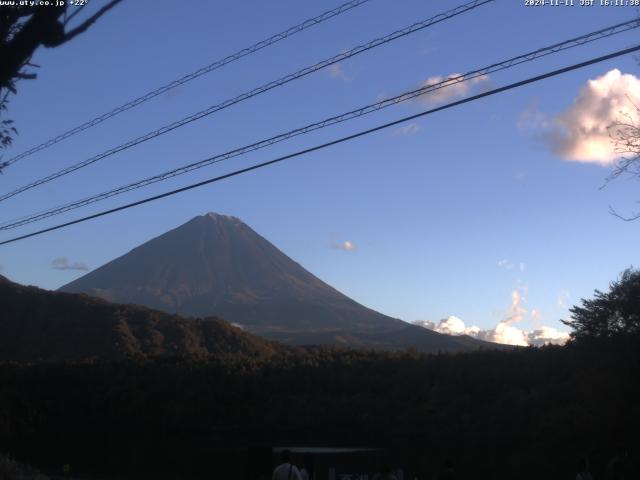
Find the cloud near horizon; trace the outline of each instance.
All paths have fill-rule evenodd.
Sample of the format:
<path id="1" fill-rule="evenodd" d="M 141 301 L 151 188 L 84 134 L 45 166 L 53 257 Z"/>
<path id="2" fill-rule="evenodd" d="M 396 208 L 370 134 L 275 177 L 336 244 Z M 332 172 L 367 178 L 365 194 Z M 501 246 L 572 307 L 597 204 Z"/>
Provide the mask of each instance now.
<path id="1" fill-rule="evenodd" d="M 586 85 L 582 87 L 571 106 L 556 116 L 548 116 L 538 111 L 536 107 L 530 107 L 522 113 L 518 122 L 519 127 L 541 131 L 541 138 L 556 155 L 565 160 L 586 163 L 593 163 L 604 166 L 612 165 L 621 154 L 616 154 L 614 145 L 610 136 L 609 128 L 614 122 L 626 120 L 623 115 L 631 115 L 631 120 L 640 121 L 636 106 L 640 105 L 640 78 L 632 74 L 623 74 L 619 69 L 613 69 L 598 78 L 588 80 Z"/>
<path id="2" fill-rule="evenodd" d="M 58 257 L 51 261 L 51 268 L 58 270 L 70 270 L 85 271 L 89 271 L 89 267 L 85 264 L 81 262 L 70 262 L 67 257 Z"/>
<path id="3" fill-rule="evenodd" d="M 467 328 L 462 320 L 455 316 L 450 316 L 441 320 L 438 324 L 433 326 L 432 330 L 437 331 L 435 332 L 451 335 L 465 335 L 476 336 L 480 330 L 479 327 L 474 326 Z"/>
<path id="4" fill-rule="evenodd" d="M 437 84 L 444 81 L 442 87 L 422 95 L 417 99 L 420 101 L 429 105 L 437 104 L 446 102 L 450 100 L 456 100 L 462 98 L 472 91 L 474 87 L 489 82 L 489 76 L 483 75 L 470 79 L 466 81 L 462 81 L 463 75 L 459 73 L 452 73 L 446 77 L 438 76 L 433 76 L 426 79 L 421 85 L 421 87 L 426 87 Z"/>
<path id="5" fill-rule="evenodd" d="M 514 289 L 511 294 L 511 304 L 503 318 L 493 329 L 483 330 L 476 326 L 467 327 L 461 319 L 455 316 L 449 316 L 436 324 L 430 321 L 416 321 L 415 324 L 443 334 L 454 335 L 467 335 L 481 340 L 504 344 L 522 346 L 542 346 L 546 344 L 564 344 L 569 338 L 569 334 L 548 326 L 540 325 L 540 311 L 533 308 L 530 313 L 530 319 L 536 327 L 529 331 L 518 328 L 514 324 L 522 321 L 529 312 L 524 306 L 526 287 L 521 287 L 518 289 Z"/>
<path id="6" fill-rule="evenodd" d="M 522 346 L 542 346 L 548 344 L 563 345 L 569 338 L 569 334 L 549 326 L 543 326 L 529 331 L 520 329 L 503 321 L 499 322 L 494 329 L 482 330 L 476 326 L 467 327 L 462 320 L 454 316 L 450 316 L 442 320 L 438 324 L 428 321 L 418 321 L 413 323 L 417 325 L 443 334 L 454 335 L 466 335 L 481 340 L 502 344 Z"/>

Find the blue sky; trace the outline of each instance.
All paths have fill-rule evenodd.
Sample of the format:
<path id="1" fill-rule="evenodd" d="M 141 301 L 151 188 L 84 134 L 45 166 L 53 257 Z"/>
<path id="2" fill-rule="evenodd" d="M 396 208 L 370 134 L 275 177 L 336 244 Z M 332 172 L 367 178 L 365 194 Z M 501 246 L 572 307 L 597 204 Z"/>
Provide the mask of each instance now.
<path id="1" fill-rule="evenodd" d="M 621 179 L 600 190 L 611 168 L 592 162 L 566 161 L 545 139 L 558 118 L 572 119 L 571 106 L 587 82 L 615 69 L 637 77 L 639 68 L 633 57 L 623 57 L 414 121 L 411 127 L 386 131 L 223 182 L 77 226 L 0 247 L 2 274 L 17 282 L 55 289 L 85 272 L 52 268 L 52 261 L 60 257 L 95 268 L 155 236 L 210 210 L 239 217 L 310 271 L 364 305 L 405 320 L 436 320 L 454 314 L 467 324 L 490 330 L 509 313 L 514 290 L 520 293 L 518 308 L 525 310 L 518 328 L 531 329 L 542 324 L 558 328 L 570 305 L 606 286 L 625 268 L 640 264 L 637 246 L 640 222 L 623 222 L 608 213 L 609 205 L 629 213 L 640 196 L 637 182 Z M 631 18 L 637 13 L 630 7 L 524 7 L 524 2 L 502 0 L 341 63 L 339 69 L 320 71 L 0 204 L 2 222 L 89 195 L 411 89 L 434 77 L 464 72 Z M 337 1 L 297 2 L 292 0 L 192 3 L 140 0 L 123 2 L 80 38 L 60 48 L 39 51 L 32 61 L 40 66 L 37 81 L 21 82 L 18 95 L 11 98 L 10 113 L 20 131 L 9 157 L 152 89 L 341 3 Z M 462 3 L 448 0 L 437 2 L 372 0 L 365 5 L 188 84 L 10 167 L 0 179 L 3 193 L 227 98 Z M 137 191 L 37 224 L 41 228 L 203 179 L 426 109 L 427 100 L 411 102 Z M 494 87 L 635 44 L 639 35 L 634 31 L 492 75 L 474 89 Z M 1 234 L 2 239 L 35 229 L 34 225 Z M 351 241 L 351 251 L 336 247 Z"/>

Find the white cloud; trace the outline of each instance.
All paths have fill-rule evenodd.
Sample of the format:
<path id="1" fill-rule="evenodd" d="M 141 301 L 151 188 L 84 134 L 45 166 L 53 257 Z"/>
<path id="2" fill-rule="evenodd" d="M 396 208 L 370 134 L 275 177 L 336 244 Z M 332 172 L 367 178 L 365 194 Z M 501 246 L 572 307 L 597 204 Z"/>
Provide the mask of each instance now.
<path id="1" fill-rule="evenodd" d="M 497 262 L 498 266 L 507 270 L 513 270 L 517 268 L 520 272 L 524 272 L 527 265 L 523 262 L 514 263 L 506 259 L 502 259 Z"/>
<path id="2" fill-rule="evenodd" d="M 346 74 L 342 67 L 341 63 L 335 63 L 328 66 L 327 70 L 330 77 L 338 79 L 345 81 L 350 81 L 353 79 L 348 75 Z"/>
<path id="3" fill-rule="evenodd" d="M 463 333 L 465 328 L 464 322 L 456 316 L 450 316 L 442 320 L 433 328 L 440 333 L 450 334 L 454 335 Z"/>
<path id="4" fill-rule="evenodd" d="M 52 269 L 63 270 L 71 270 L 88 271 L 89 267 L 85 264 L 81 262 L 70 262 L 67 257 L 59 257 L 52 260 L 51 265 Z"/>
<path id="5" fill-rule="evenodd" d="M 534 308 L 533 308 L 530 313 L 530 320 L 534 327 L 537 327 L 541 325 L 542 318 L 542 314 L 541 313 L 538 309 Z"/>
<path id="6" fill-rule="evenodd" d="M 480 331 L 479 327 L 474 326 L 467 328 L 462 320 L 455 316 L 450 316 L 444 319 L 443 319 L 436 325 L 432 329 L 436 332 L 451 335 L 475 335 Z"/>
<path id="7" fill-rule="evenodd" d="M 430 330 L 434 330 L 435 328 L 435 323 L 431 321 L 427 320 L 418 320 L 413 322 L 413 324 L 426 328 Z"/>
<path id="8" fill-rule="evenodd" d="M 419 124 L 415 123 L 410 123 L 408 124 L 403 126 L 399 128 L 394 131 L 394 135 L 398 136 L 403 135 L 401 136 L 408 135 L 413 135 L 420 131 L 421 130 L 421 126 Z"/>
<path id="9" fill-rule="evenodd" d="M 634 106 L 640 104 L 640 78 L 630 74 L 623 74 L 616 68 L 601 76 L 588 81 L 569 108 L 555 117 L 549 118 L 539 113 L 523 112 L 518 124 L 543 129 L 543 137 L 555 154 L 566 160 L 607 165 L 612 164 L 620 155 L 616 154 L 609 133 L 609 127 L 613 122 L 624 119 L 624 115 L 631 115 L 631 120 L 636 120 L 637 112 Z"/>
<path id="10" fill-rule="evenodd" d="M 349 252 L 347 251 L 352 251 L 356 249 L 355 245 L 352 241 L 346 240 L 343 241 L 332 243 L 332 248 L 343 250 Z"/>
<path id="11" fill-rule="evenodd" d="M 483 330 L 479 332 L 476 337 L 482 340 L 503 344 L 523 346 L 528 346 L 526 332 L 519 329 L 504 322 L 500 322 L 493 330 Z"/>
<path id="12" fill-rule="evenodd" d="M 529 345 L 540 346 L 547 344 L 565 344 L 569 339 L 569 334 L 548 326 L 544 326 L 527 333 L 527 340 Z"/>
<path id="13" fill-rule="evenodd" d="M 501 322 L 493 329 L 489 330 L 482 330 L 476 326 L 467 327 L 462 320 L 454 316 L 450 316 L 445 319 L 441 320 L 437 325 L 429 321 L 422 321 L 414 322 L 414 324 L 424 327 L 442 334 L 453 335 L 467 335 L 481 340 L 503 344 L 529 346 L 527 334 L 517 328 Z"/>
<path id="14" fill-rule="evenodd" d="M 437 76 L 433 76 L 426 79 L 420 86 L 427 87 L 445 82 L 436 89 L 420 96 L 419 100 L 429 105 L 443 103 L 447 101 L 461 98 L 465 96 L 476 86 L 485 83 L 489 81 L 489 76 L 483 75 L 473 78 L 466 81 L 462 81 L 464 77 L 458 73 L 453 73 L 447 77 Z"/>
<path id="15" fill-rule="evenodd" d="M 564 290 L 558 295 L 557 300 L 557 305 L 561 308 L 566 309 L 568 306 L 568 301 L 570 297 L 570 293 L 568 290 Z"/>
<path id="16" fill-rule="evenodd" d="M 526 286 L 520 289 L 516 289 L 512 290 L 511 297 L 511 305 L 507 311 L 505 316 L 501 322 L 506 324 L 517 323 L 523 320 L 528 310 L 522 305 L 526 300 L 524 296 L 526 292 Z"/>
<path id="17" fill-rule="evenodd" d="M 450 316 L 442 320 L 437 324 L 430 321 L 416 321 L 415 324 L 443 334 L 454 335 L 467 335 L 485 341 L 518 346 L 541 346 L 547 344 L 564 344 L 569 338 L 569 334 L 548 326 L 540 325 L 542 316 L 538 309 L 532 309 L 529 315 L 529 319 L 535 325 L 534 329 L 529 331 L 518 328 L 514 324 L 522 321 L 529 312 L 523 305 L 526 300 L 524 296 L 527 290 L 527 286 L 523 286 L 511 292 L 511 304 L 503 318 L 493 329 L 483 330 L 476 326 L 467 327 L 461 319 L 455 316 Z"/>

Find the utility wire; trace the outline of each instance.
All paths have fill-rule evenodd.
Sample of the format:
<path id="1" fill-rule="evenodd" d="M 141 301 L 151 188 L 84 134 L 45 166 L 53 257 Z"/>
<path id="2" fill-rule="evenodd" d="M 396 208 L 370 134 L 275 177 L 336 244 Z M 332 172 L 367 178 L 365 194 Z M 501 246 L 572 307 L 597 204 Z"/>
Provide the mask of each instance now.
<path id="1" fill-rule="evenodd" d="M 415 23 L 410 26 L 356 47 L 276 80 L 270 82 L 254 89 L 198 112 L 168 125 L 164 126 L 90 158 L 75 164 L 0 196 L 0 202 L 26 191 L 85 167 L 105 158 L 152 139 L 210 115 L 233 105 L 281 86 L 334 64 L 395 40 L 401 38 L 489 3 L 496 0 L 474 0 L 470 2 L 425 20 Z"/>
<path id="2" fill-rule="evenodd" d="M 214 164 L 291 139 L 291 138 L 366 115 L 397 104 L 461 82 L 467 81 L 516 66 L 561 51 L 640 27 L 640 18 L 605 28 L 530 52 L 432 84 L 335 116 L 223 153 L 149 177 L 79 200 L 0 224 L 0 230 L 7 230 L 15 228 L 79 208 L 121 194 Z"/>
<path id="3" fill-rule="evenodd" d="M 572 71 L 640 50 L 640 44 L 636 46 L 621 50 L 539 75 L 494 89 L 457 101 L 412 115 L 325 143 L 302 150 L 261 163 L 170 191 L 74 220 L 0 242 L 0 245 L 4 245 L 76 224 L 117 212 L 167 197 L 242 174 L 278 163 L 293 158 L 317 151 L 361 137 L 393 126 L 425 116 L 487 97 L 517 88 Z"/>
<path id="4" fill-rule="evenodd" d="M 188 82 L 242 58 L 257 52 L 278 42 L 368 2 L 370 0 L 351 0 L 331 10 L 325 12 L 313 18 L 308 19 L 303 22 L 219 60 L 212 63 L 130 101 L 112 110 L 90 120 L 29 149 L 18 155 L 2 163 L 2 167 L 8 166 L 35 153 L 45 149 L 83 131 L 93 127 L 109 119 L 150 100 Z"/>

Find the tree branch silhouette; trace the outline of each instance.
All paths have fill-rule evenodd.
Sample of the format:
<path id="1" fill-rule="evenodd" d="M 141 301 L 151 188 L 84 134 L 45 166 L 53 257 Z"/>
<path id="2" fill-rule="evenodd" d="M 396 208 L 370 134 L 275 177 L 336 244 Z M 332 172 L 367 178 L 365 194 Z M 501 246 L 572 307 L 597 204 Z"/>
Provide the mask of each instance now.
<path id="1" fill-rule="evenodd" d="M 67 30 L 70 21 L 82 11 L 84 7 L 77 8 L 74 12 L 67 16 L 69 5 L 53 6 L 19 6 L 0 10 L 0 99 L 0 116 L 8 111 L 8 98 L 6 93 L 10 92 L 16 94 L 16 82 L 20 80 L 34 80 L 38 75 L 32 71 L 26 71 L 27 67 L 39 67 L 30 62 L 32 56 L 39 47 L 55 48 L 62 45 L 88 30 L 99 19 L 123 0 L 111 0 L 91 16 L 87 18 L 74 28 Z M 0 150 L 10 146 L 12 142 L 12 135 L 17 133 L 10 120 L 0 120 Z M 4 165 L 0 161 L 0 173 Z"/>
<path id="2" fill-rule="evenodd" d="M 613 171 L 605 180 L 605 185 L 614 180 L 622 176 L 629 176 L 633 178 L 640 178 L 640 108 L 628 95 L 627 97 L 630 103 L 635 111 L 635 115 L 629 112 L 620 112 L 621 117 L 612 123 L 608 128 L 609 135 L 613 144 L 615 153 L 619 156 L 614 165 Z M 611 214 L 625 221 L 632 221 L 640 218 L 640 211 L 634 212 L 630 215 L 623 215 L 617 212 L 614 208 L 610 206 L 609 210 Z"/>

